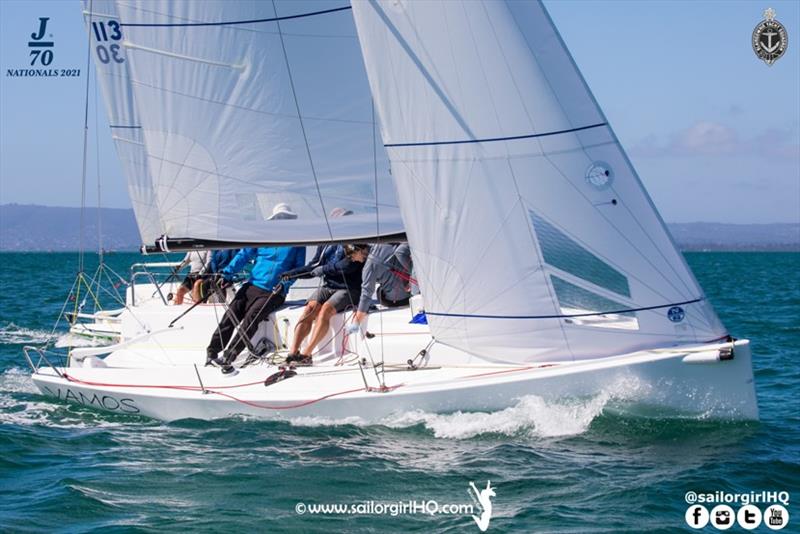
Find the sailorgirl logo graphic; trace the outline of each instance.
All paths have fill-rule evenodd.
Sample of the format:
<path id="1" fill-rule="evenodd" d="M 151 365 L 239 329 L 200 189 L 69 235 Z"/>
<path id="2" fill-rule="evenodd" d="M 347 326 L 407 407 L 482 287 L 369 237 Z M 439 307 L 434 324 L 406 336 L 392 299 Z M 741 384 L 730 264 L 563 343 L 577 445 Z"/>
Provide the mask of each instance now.
<path id="1" fill-rule="evenodd" d="M 478 490 L 473 481 L 469 483 L 474 494 L 470 493 L 471 496 L 476 500 L 478 505 L 482 511 L 479 517 L 474 515 L 471 515 L 481 532 L 485 532 L 488 528 L 492 516 L 493 510 L 491 498 L 496 496 L 495 490 L 491 486 L 491 482 L 487 480 L 486 489 Z"/>

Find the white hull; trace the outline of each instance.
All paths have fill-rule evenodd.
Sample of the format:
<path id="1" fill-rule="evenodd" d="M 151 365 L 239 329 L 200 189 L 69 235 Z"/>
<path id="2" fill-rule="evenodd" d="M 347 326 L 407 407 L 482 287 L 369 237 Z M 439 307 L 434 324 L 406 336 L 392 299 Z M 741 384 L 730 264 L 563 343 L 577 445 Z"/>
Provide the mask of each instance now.
<path id="1" fill-rule="evenodd" d="M 218 369 L 187 365 L 160 368 L 156 374 L 153 369 L 91 368 L 58 369 L 67 376 L 61 378 L 53 369 L 43 368 L 32 377 L 41 393 L 64 400 L 120 413 L 138 414 L 166 421 L 185 418 L 211 419 L 236 415 L 287 419 L 310 416 L 337 419 L 357 417 L 366 421 L 378 421 L 393 414 L 416 410 L 438 413 L 458 411 L 496 411 L 512 406 L 527 395 L 536 395 L 548 401 L 590 397 L 605 393 L 617 394 L 625 404 L 663 408 L 681 415 L 743 420 L 758 419 L 758 411 L 753 379 L 749 341 L 736 341 L 733 360 L 719 361 L 714 359 L 719 349 L 731 344 L 721 344 L 642 352 L 590 361 L 532 365 L 528 367 L 483 364 L 430 366 L 414 371 L 400 367 L 387 369 L 384 380 L 389 391 L 367 390 L 358 364 L 338 366 L 330 364 L 298 369 L 298 376 L 265 387 L 262 380 L 278 370 L 273 366 L 260 365 L 241 369 L 235 376 L 223 376 Z M 367 384 L 374 388 L 378 384 L 373 368 L 364 368 Z"/>
<path id="2" fill-rule="evenodd" d="M 324 340 L 311 368 L 297 368 L 298 375 L 265 388 L 263 381 L 279 369 L 263 363 L 238 369 L 237 375 L 223 375 L 218 368 L 204 367 L 206 345 L 225 308 L 220 304 L 204 304 L 194 309 L 170 329 L 167 325 L 190 306 L 164 305 L 151 285 L 138 285 L 136 300 L 129 290 L 127 308 L 112 319 L 120 333 L 117 345 L 101 348 L 73 349 L 68 368 L 38 367 L 32 378 L 42 394 L 112 412 L 143 415 L 166 421 L 185 418 L 209 419 L 240 415 L 268 418 L 320 417 L 338 420 L 356 417 L 365 421 L 378 421 L 390 415 L 416 410 L 434 413 L 461 411 L 495 411 L 514 406 L 521 398 L 531 395 L 556 403 L 570 398 L 585 398 L 603 394 L 617 398 L 625 406 L 643 406 L 670 410 L 673 414 L 731 419 L 758 419 L 758 411 L 753 379 L 749 341 L 737 341 L 733 360 L 718 361 L 719 348 L 730 347 L 730 343 L 674 347 L 590 360 L 539 362 L 525 366 L 492 363 L 442 344 L 432 344 L 414 371 L 406 364 L 432 341 L 427 325 L 408 324 L 413 312 L 408 309 L 381 310 L 370 314 L 368 328 L 375 337 L 345 336 L 342 331 L 351 314 L 335 315 L 328 338 Z M 288 346 L 305 297 L 314 285 L 293 288 L 290 300 L 261 330 L 280 350 Z M 371 362 L 384 360 L 386 367 L 384 392 Z"/>

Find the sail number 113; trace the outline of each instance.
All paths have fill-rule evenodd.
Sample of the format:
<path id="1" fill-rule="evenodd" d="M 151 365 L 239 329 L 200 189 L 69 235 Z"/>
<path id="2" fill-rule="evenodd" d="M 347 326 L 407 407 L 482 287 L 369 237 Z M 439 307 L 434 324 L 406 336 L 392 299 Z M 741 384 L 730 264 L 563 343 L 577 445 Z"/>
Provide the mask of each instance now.
<path id="1" fill-rule="evenodd" d="M 100 42 L 113 41 L 118 41 L 122 39 L 122 34 L 120 24 L 117 20 L 110 20 L 107 22 L 92 22 L 92 27 L 96 41 Z M 120 51 L 120 46 L 117 42 L 109 45 L 103 44 L 97 44 L 96 51 L 98 58 L 102 63 L 107 64 L 112 60 L 117 63 L 123 63 L 125 60 Z"/>

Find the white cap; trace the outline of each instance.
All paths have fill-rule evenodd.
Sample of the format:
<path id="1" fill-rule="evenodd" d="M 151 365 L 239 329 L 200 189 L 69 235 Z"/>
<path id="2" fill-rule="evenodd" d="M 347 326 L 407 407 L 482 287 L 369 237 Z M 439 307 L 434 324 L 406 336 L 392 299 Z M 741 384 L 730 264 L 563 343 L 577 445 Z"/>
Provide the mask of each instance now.
<path id="1" fill-rule="evenodd" d="M 291 219 L 297 219 L 297 214 L 293 212 L 288 204 L 284 203 L 277 203 L 273 209 L 272 215 L 268 217 L 267 221 L 268 220 Z"/>

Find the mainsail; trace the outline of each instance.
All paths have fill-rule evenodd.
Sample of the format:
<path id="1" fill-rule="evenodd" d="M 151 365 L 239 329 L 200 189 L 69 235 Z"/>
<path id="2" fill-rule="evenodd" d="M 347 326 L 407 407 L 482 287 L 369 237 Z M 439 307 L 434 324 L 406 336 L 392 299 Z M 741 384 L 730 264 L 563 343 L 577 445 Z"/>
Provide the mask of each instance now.
<path id="1" fill-rule="evenodd" d="M 83 0 L 83 14 L 91 40 L 91 49 L 97 74 L 96 79 L 99 85 L 105 102 L 112 135 L 125 179 L 141 238 L 144 243 L 150 243 L 163 233 L 162 227 L 144 148 L 144 139 L 129 77 L 125 52 L 121 45 L 122 34 L 115 0 Z"/>
<path id="2" fill-rule="evenodd" d="M 315 2 L 208 1 L 179 3 L 165 0 L 149 2 L 118 1 L 124 48 L 155 195 L 167 237 L 230 243 L 299 243 L 363 239 L 402 234 L 403 228 L 384 150 L 376 130 L 372 102 L 349 6 Z M 268 220 L 278 203 L 287 203 L 298 216 L 295 220 Z M 353 211 L 351 216 L 331 219 L 328 215 L 336 206 Z"/>
<path id="3" fill-rule="evenodd" d="M 614 134 L 541 3 L 516 1 L 427 2 L 402 0 L 367 0 L 352 3 L 355 21 L 413 255 L 415 268 L 433 336 L 439 341 L 495 360 L 524 362 L 602 357 L 637 349 L 711 340 L 726 334 L 667 231 Z"/>

